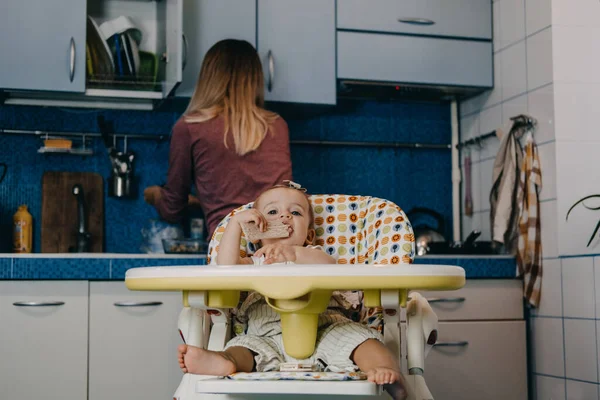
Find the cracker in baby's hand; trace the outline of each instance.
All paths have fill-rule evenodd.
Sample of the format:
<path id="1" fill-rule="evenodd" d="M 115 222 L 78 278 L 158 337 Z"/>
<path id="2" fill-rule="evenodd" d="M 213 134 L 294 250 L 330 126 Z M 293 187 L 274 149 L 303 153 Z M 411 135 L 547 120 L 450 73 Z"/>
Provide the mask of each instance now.
<path id="1" fill-rule="evenodd" d="M 256 224 L 252 222 L 242 224 L 242 228 L 244 235 L 251 243 L 255 243 L 261 239 L 274 238 L 282 238 L 289 237 L 290 232 L 288 226 L 282 223 L 277 221 L 278 222 L 269 223 L 265 232 L 261 232 L 258 228 Z"/>

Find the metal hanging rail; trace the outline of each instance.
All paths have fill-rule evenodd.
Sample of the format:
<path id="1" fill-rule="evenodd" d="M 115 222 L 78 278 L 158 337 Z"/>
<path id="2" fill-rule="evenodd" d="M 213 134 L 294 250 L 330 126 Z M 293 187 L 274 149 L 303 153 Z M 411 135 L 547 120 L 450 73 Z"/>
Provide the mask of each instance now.
<path id="1" fill-rule="evenodd" d="M 527 115 L 522 114 L 509 118 L 514 124 L 512 129 L 520 127 L 535 128 L 537 121 L 533 118 Z M 456 147 L 459 149 L 475 144 L 480 145 L 485 140 L 496 136 L 497 131 L 495 129 L 494 131 L 469 139 L 464 142 L 459 143 Z"/>
<path id="2" fill-rule="evenodd" d="M 459 149 L 470 146 L 475 144 L 479 145 L 485 140 L 496 136 L 496 131 L 492 131 L 492 132 L 487 133 L 467 140 L 458 144 L 457 147 Z"/>
<path id="3" fill-rule="evenodd" d="M 0 128 L 0 134 L 23 135 L 36 136 L 44 139 L 49 138 L 79 137 L 82 138 L 101 138 L 101 134 L 99 133 L 66 132 L 59 132 L 41 131 L 37 130 L 33 131 L 29 130 L 5 129 Z M 160 141 L 165 140 L 168 135 L 155 135 L 133 134 L 114 134 L 109 135 L 115 139 L 123 138 L 121 139 L 149 140 Z"/>
<path id="4" fill-rule="evenodd" d="M 391 142 L 377 142 L 345 141 L 330 141 L 308 140 L 291 140 L 289 144 L 296 145 L 316 145 L 331 146 L 354 147 L 365 147 L 388 148 L 402 148 L 425 149 L 451 149 L 451 144 L 431 144 L 413 143 Z"/>

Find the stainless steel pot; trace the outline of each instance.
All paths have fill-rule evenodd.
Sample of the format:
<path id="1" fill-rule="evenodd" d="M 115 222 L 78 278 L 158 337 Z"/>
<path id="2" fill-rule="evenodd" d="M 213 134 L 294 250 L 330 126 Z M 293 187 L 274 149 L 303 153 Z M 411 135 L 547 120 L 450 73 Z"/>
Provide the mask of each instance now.
<path id="1" fill-rule="evenodd" d="M 417 207 L 410 210 L 407 214 L 407 216 L 411 222 L 415 238 L 415 242 L 417 255 L 426 255 L 430 250 L 430 244 L 435 243 L 446 242 L 446 239 L 444 235 L 444 219 L 442 215 L 435 211 L 427 208 Z M 435 228 L 427 224 L 423 224 L 415 223 L 414 221 L 418 220 L 417 216 L 424 215 L 432 217 L 436 222 Z"/>
<path id="2" fill-rule="evenodd" d="M 98 124 L 106 147 L 108 152 L 112 167 L 109 179 L 109 196 L 121 198 L 131 198 L 136 196 L 134 180 L 134 174 L 133 163 L 136 156 L 131 152 L 119 152 L 110 142 L 109 135 L 114 133 L 112 123 L 105 121 L 102 116 L 98 116 Z"/>

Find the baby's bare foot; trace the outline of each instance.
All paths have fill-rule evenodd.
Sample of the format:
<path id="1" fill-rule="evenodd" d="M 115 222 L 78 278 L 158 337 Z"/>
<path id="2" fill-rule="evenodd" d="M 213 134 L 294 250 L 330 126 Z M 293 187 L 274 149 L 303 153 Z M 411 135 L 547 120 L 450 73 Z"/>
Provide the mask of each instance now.
<path id="1" fill-rule="evenodd" d="M 184 373 L 188 373 L 204 375 L 226 376 L 236 372 L 236 366 L 232 359 L 224 352 L 216 352 L 203 349 L 194 346 L 182 345 L 178 345 L 178 358 L 180 367 Z"/>
<path id="2" fill-rule="evenodd" d="M 383 385 L 384 385 L 384 388 L 394 400 L 401 400 L 406 399 L 407 395 L 404 384 L 404 381 L 400 372 L 391 368 L 383 367 L 376 367 L 366 372 L 368 381 Z"/>

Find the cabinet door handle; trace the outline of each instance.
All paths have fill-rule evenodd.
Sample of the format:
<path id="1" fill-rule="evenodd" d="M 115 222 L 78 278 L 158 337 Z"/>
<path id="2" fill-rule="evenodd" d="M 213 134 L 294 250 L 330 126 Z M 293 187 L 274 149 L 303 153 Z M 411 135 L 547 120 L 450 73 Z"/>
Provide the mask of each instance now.
<path id="1" fill-rule="evenodd" d="M 452 298 L 427 298 L 428 303 L 461 303 L 467 300 L 463 297 L 454 297 Z"/>
<path id="2" fill-rule="evenodd" d="M 74 78 L 75 70 L 75 66 L 76 50 L 74 38 L 72 36 L 70 43 L 70 82 L 73 82 Z"/>
<path id="3" fill-rule="evenodd" d="M 116 302 L 115 301 L 114 306 L 121 307 L 138 307 L 157 306 L 162 305 L 163 303 L 159 301 L 138 302 L 128 301 L 124 301 L 122 302 Z"/>
<path id="4" fill-rule="evenodd" d="M 434 25 L 435 23 L 436 22 L 430 19 L 423 18 L 405 17 L 400 17 L 402 18 L 398 18 L 398 22 L 415 25 Z"/>
<path id="5" fill-rule="evenodd" d="M 273 54 L 271 50 L 269 50 L 267 56 L 268 60 L 268 64 L 269 78 L 267 84 L 267 88 L 269 92 L 271 92 L 273 87 L 274 77 L 274 59 Z"/>
<path id="6" fill-rule="evenodd" d="M 188 44 L 187 39 L 184 33 L 182 33 L 183 52 L 182 67 L 182 71 L 185 70 L 187 64 L 188 54 Z"/>
<path id="7" fill-rule="evenodd" d="M 464 347 L 469 345 L 469 342 L 467 341 L 458 341 L 454 342 L 439 342 L 435 343 L 434 347 Z"/>
<path id="8" fill-rule="evenodd" d="M 38 302 L 34 301 L 19 301 L 13 303 L 14 306 L 23 307 L 40 307 L 57 306 L 61 306 L 65 304 L 65 302 L 61 301 Z"/>

